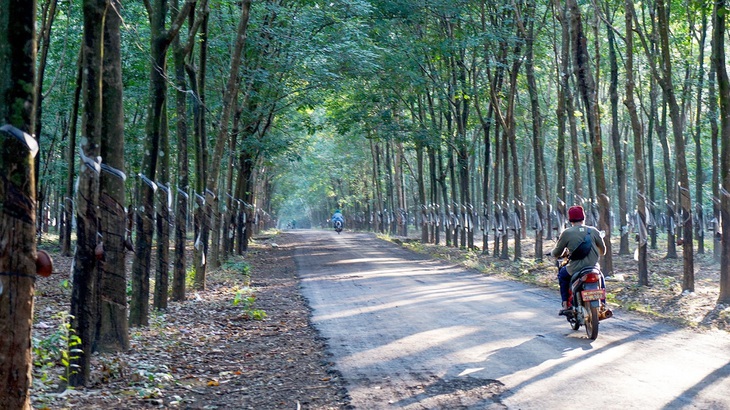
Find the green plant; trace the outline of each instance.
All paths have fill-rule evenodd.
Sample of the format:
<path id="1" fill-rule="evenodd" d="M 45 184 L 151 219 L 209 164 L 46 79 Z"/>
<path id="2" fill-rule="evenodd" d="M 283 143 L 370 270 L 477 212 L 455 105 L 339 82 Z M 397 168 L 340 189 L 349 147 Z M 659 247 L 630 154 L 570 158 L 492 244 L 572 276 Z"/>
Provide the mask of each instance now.
<path id="1" fill-rule="evenodd" d="M 187 289 L 194 289 L 195 287 L 195 278 L 196 270 L 194 264 L 187 269 L 185 279 L 185 285 Z"/>
<path id="2" fill-rule="evenodd" d="M 255 295 L 251 294 L 250 288 L 245 288 L 243 289 L 236 289 L 236 291 L 233 302 L 233 306 L 237 306 L 242 303 L 242 307 L 245 309 L 249 309 L 254 304 L 255 300 Z M 244 295 L 249 292 L 248 296 Z"/>
<path id="3" fill-rule="evenodd" d="M 33 361 L 35 368 L 36 375 L 41 381 L 45 382 L 50 380 L 50 370 L 57 365 L 61 365 L 64 369 L 63 373 L 58 377 L 62 382 L 67 383 L 71 375 L 77 372 L 78 365 L 71 362 L 79 357 L 78 354 L 84 352 L 80 348 L 82 340 L 71 327 L 70 320 L 74 317 L 66 312 L 60 312 L 52 316 L 53 319 L 59 320 L 59 324 L 54 332 L 44 339 L 33 338 Z"/>
<path id="4" fill-rule="evenodd" d="M 243 316 L 249 319 L 258 320 L 262 320 L 268 316 L 263 310 L 253 308 L 256 298 L 255 294 L 249 293 L 252 291 L 247 287 L 242 289 L 236 289 L 236 291 L 233 302 L 233 306 L 241 305 L 244 310 Z"/>
<path id="5" fill-rule="evenodd" d="M 241 274 L 245 276 L 250 276 L 251 267 L 249 263 L 241 258 L 235 258 L 225 262 L 222 266 L 222 269 L 229 272 Z"/>

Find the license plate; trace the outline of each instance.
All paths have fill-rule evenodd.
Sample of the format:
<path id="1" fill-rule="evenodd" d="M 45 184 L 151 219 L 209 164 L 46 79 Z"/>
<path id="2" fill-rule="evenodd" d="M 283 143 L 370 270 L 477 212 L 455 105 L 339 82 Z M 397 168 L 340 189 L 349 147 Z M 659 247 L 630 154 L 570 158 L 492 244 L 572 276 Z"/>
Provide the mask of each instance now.
<path id="1" fill-rule="evenodd" d="M 603 289 L 596 289 L 594 290 L 584 290 L 581 292 L 583 301 L 588 301 L 601 300 L 605 298 L 605 290 Z"/>

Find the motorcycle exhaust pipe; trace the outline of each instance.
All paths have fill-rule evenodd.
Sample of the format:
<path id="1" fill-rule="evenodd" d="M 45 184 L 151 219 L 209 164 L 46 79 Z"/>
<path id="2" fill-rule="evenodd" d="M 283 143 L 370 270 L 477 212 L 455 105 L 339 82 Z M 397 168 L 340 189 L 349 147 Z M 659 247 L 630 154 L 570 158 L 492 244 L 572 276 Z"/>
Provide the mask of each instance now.
<path id="1" fill-rule="evenodd" d="M 606 309 L 599 311 L 599 321 L 602 320 L 610 318 L 613 316 L 612 310 L 606 308 Z"/>

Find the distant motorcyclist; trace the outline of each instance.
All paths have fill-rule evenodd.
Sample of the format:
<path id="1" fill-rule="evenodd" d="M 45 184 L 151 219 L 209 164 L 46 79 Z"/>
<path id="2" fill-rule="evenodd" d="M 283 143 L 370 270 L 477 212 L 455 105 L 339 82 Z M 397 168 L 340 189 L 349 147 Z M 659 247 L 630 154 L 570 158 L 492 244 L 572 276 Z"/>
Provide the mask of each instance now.
<path id="1" fill-rule="evenodd" d="M 569 288 L 572 275 L 587 267 L 596 266 L 600 255 L 604 255 L 606 251 L 605 243 L 601 234 L 595 227 L 584 225 L 585 213 L 581 206 L 571 206 L 568 211 L 568 218 L 571 226 L 562 232 L 555 247 L 551 252 L 552 257 L 563 257 L 567 253 L 569 261 L 567 265 L 560 267 L 558 274 L 562 304 L 562 308 L 559 314 L 563 315 L 568 310 Z"/>
<path id="2" fill-rule="evenodd" d="M 341 228 L 344 227 L 344 218 L 340 210 L 338 208 L 331 217 L 331 221 L 333 225 L 333 228 L 337 229 L 337 222 L 339 222 Z"/>

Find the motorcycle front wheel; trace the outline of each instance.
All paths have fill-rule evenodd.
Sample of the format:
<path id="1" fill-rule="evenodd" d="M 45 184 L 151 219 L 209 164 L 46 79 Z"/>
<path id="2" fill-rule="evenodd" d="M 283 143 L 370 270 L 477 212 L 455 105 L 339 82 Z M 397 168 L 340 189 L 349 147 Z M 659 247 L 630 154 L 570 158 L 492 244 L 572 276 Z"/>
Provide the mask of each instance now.
<path id="1" fill-rule="evenodd" d="M 585 311 L 585 328 L 587 336 L 592 340 L 596 339 L 598 335 L 599 320 L 598 317 L 598 310 L 596 307 L 592 307 L 590 301 L 584 303 Z"/>
<path id="2" fill-rule="evenodd" d="M 571 324 L 571 328 L 575 331 L 576 331 L 580 328 L 580 324 L 578 320 L 577 319 L 573 319 L 571 322 L 571 319 L 568 319 L 569 323 Z"/>

